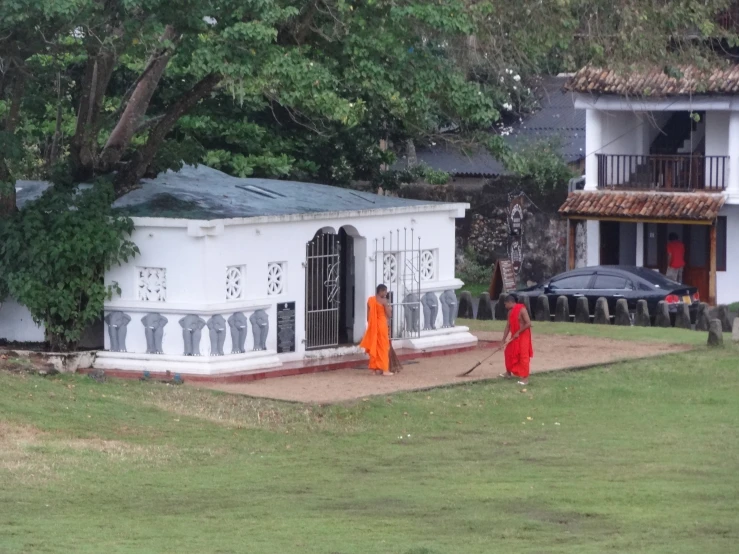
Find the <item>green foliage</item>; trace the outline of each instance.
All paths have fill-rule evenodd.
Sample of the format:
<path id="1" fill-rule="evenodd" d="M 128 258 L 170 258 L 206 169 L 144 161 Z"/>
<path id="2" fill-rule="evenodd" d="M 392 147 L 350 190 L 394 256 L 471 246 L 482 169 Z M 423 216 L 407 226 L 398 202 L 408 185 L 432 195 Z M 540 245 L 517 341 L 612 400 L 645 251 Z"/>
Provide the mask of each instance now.
<path id="1" fill-rule="evenodd" d="M 587 62 L 621 67 L 658 63 L 670 75 L 685 61 L 704 66 L 716 62 L 716 49 L 737 43 L 735 29 L 725 29 L 714 22 L 729 0 L 687 0 L 683 2 L 560 0 L 556 2 L 485 0 L 352 2 L 327 0 L 316 3 L 267 0 L 129 0 L 125 2 L 12 0 L 0 3 L 0 54 L 9 68 L 0 87 L 0 120 L 9 113 L 16 75 L 27 76 L 16 134 L 21 147 L 1 149 L 18 177 L 45 177 L 56 163 L 78 151 L 73 140 L 82 101 L 92 85 L 83 81 L 85 64 L 104 47 L 114 52 L 112 77 L 99 103 L 100 113 L 93 130 L 92 166 L 121 117 L 129 95 L 152 57 L 168 47 L 171 57 L 130 142 L 125 146 L 121 164 L 130 164 L 150 137 L 151 128 L 207 74 L 217 75 L 220 84 L 174 125 L 146 170 L 149 175 L 193 161 L 210 163 L 232 174 L 311 180 L 343 185 L 353 180 L 381 180 L 380 167 L 389 161 L 378 145 L 384 139 L 393 143 L 436 136 L 445 128 L 455 128 L 466 138 L 526 106 L 527 82 L 532 75 L 575 70 Z M 549 163 L 518 158 L 507 161 L 516 172 L 531 176 L 546 188 L 558 170 Z M 177 31 L 171 39 L 161 40 L 167 26 Z M 715 41 L 694 40 L 697 33 Z"/>
<path id="2" fill-rule="evenodd" d="M 35 322 L 45 326 L 52 349 L 64 351 L 74 349 L 86 327 L 102 315 L 105 300 L 120 292 L 116 283 L 105 285 L 103 279 L 105 271 L 137 254 L 139 249 L 127 238 L 134 228 L 131 219 L 118 217 L 112 213 L 111 206 L 114 197 L 112 185 L 106 182 L 100 182 L 84 190 L 74 188 L 52 187 L 38 200 L 30 203 L 0 227 L 0 274 L 7 292 L 30 310 Z"/>
<path id="3" fill-rule="evenodd" d="M 503 159 L 504 166 L 515 174 L 534 183 L 542 194 L 555 193 L 562 189 L 575 174 L 568 166 L 562 157 L 555 141 L 547 142 L 542 141 L 535 144 L 527 145 L 519 150 L 511 153 Z"/>
<path id="4" fill-rule="evenodd" d="M 463 281 L 467 285 L 485 285 L 489 286 L 492 276 L 492 266 L 482 263 L 477 253 L 472 248 L 468 247 L 465 251 L 463 255 L 458 258 L 455 271 L 456 277 Z"/>
<path id="5" fill-rule="evenodd" d="M 408 168 L 397 170 L 389 170 L 378 173 L 372 181 L 375 187 L 381 187 L 386 190 L 397 190 L 401 185 L 420 182 L 424 182 L 434 185 L 442 185 L 447 184 L 450 178 L 449 174 L 443 171 L 433 169 L 424 164 L 419 164 Z"/>

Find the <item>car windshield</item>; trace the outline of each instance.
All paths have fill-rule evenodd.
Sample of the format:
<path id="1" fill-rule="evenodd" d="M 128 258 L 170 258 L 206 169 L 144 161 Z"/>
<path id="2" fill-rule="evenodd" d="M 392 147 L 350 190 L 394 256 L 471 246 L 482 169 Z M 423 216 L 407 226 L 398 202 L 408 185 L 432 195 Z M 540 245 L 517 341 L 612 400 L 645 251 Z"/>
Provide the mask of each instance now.
<path id="1" fill-rule="evenodd" d="M 657 288 L 669 290 L 678 287 L 680 284 L 667 278 L 658 272 L 650 269 L 639 268 L 639 269 L 633 272 Z"/>

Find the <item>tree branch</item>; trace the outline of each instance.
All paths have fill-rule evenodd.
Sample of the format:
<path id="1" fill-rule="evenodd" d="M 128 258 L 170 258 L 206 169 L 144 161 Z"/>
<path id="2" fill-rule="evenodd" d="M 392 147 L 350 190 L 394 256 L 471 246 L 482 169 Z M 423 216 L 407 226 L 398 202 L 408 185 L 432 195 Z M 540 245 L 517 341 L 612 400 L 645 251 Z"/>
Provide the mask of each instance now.
<path id="1" fill-rule="evenodd" d="M 12 90 L 12 95 L 10 108 L 7 115 L 5 125 L 5 132 L 14 133 L 20 119 L 20 112 L 25 89 L 26 75 L 24 72 L 17 71 L 13 81 Z"/>
<path id="2" fill-rule="evenodd" d="M 103 173 L 108 172 L 122 157 L 131 140 L 135 134 L 141 120 L 145 115 L 163 74 L 173 54 L 172 49 L 165 47 L 151 56 L 143 73 L 145 76 L 139 80 L 116 125 L 109 137 L 98 162 L 97 169 Z M 175 39 L 177 35 L 174 27 L 168 25 L 159 41 L 163 43 Z"/>
<path id="3" fill-rule="evenodd" d="M 80 97 L 76 130 L 70 145 L 70 156 L 72 161 L 74 174 L 78 179 L 83 180 L 92 176 L 95 167 L 96 149 L 95 145 L 99 131 L 100 115 L 108 85 L 112 76 L 117 59 L 115 51 L 111 48 L 103 48 L 94 55 L 89 55 L 87 61 L 82 81 L 82 93 Z"/>
<path id="4" fill-rule="evenodd" d="M 119 173 L 116 180 L 116 195 L 120 196 L 133 188 L 144 175 L 156 156 L 166 137 L 180 118 L 188 112 L 213 91 L 223 78 L 217 74 L 209 74 L 198 82 L 172 105 L 161 120 L 155 126 L 150 133 L 147 142 L 135 152 L 130 162 Z"/>

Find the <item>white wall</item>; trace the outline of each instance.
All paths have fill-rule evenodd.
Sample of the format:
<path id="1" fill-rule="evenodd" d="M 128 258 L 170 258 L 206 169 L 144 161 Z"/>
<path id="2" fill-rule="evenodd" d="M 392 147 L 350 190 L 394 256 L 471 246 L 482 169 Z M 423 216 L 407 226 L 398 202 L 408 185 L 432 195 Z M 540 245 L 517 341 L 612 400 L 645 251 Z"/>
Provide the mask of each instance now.
<path id="1" fill-rule="evenodd" d="M 735 302 L 739 302 L 739 206 L 731 205 L 723 208 L 719 215 L 727 216 L 727 270 L 717 272 L 717 303 L 722 304 L 730 304 Z"/>
<path id="2" fill-rule="evenodd" d="M 706 130 L 705 133 L 705 154 L 708 156 L 724 156 L 728 155 L 727 145 L 728 146 L 730 112 L 719 111 L 721 112 L 706 112 L 705 117 Z"/>
<path id="3" fill-rule="evenodd" d="M 602 122 L 602 142 L 601 153 L 614 154 L 638 154 L 643 153 L 637 150 L 642 141 L 641 137 L 643 133 L 643 129 L 645 121 L 637 113 L 631 112 L 612 112 L 603 112 Z"/>
<path id="4" fill-rule="evenodd" d="M 644 238 L 645 228 L 644 223 L 636 223 L 636 227 L 635 264 L 638 267 L 644 267 Z"/>
<path id="5" fill-rule="evenodd" d="M 46 339 L 43 327 L 38 326 L 34 323 L 29 310 L 12 299 L 8 298 L 0 304 L 0 339 L 4 339 L 9 341 L 32 342 L 42 342 Z"/>
<path id="6" fill-rule="evenodd" d="M 587 254 L 587 266 L 596 266 L 600 264 L 600 222 L 596 220 L 586 220 Z"/>

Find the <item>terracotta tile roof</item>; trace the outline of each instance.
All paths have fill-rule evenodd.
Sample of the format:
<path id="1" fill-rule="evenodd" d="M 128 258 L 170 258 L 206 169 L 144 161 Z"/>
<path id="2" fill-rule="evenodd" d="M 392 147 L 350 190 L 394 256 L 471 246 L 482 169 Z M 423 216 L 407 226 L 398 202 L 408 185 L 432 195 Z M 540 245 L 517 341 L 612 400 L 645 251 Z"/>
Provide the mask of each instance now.
<path id="1" fill-rule="evenodd" d="M 640 192 L 625 191 L 576 191 L 570 193 L 558 212 L 564 217 L 581 217 L 593 219 L 618 217 L 637 220 L 647 219 L 693 221 L 711 221 L 716 218 L 725 201 L 724 195 L 698 192 L 689 193 Z"/>
<path id="2" fill-rule="evenodd" d="M 722 69 L 702 70 L 693 66 L 683 66 L 677 69 L 683 74 L 679 79 L 667 75 L 662 67 L 626 72 L 618 72 L 614 70 L 588 66 L 580 69 L 565 86 L 566 90 L 583 93 L 612 94 L 616 95 L 646 97 L 683 96 L 698 94 L 739 94 L 739 65 L 730 65 Z"/>

